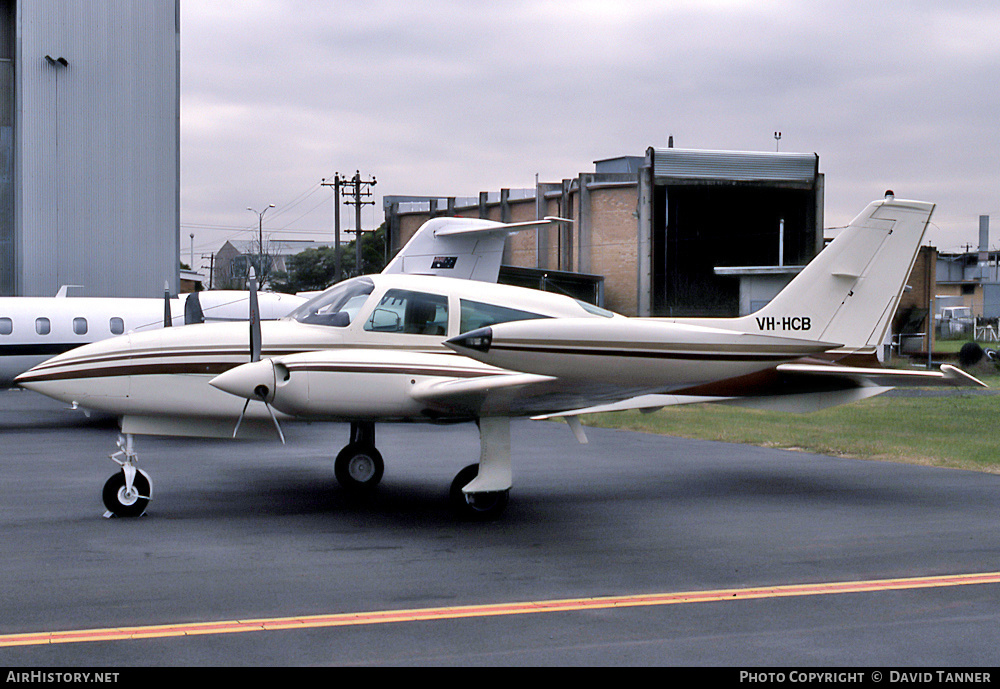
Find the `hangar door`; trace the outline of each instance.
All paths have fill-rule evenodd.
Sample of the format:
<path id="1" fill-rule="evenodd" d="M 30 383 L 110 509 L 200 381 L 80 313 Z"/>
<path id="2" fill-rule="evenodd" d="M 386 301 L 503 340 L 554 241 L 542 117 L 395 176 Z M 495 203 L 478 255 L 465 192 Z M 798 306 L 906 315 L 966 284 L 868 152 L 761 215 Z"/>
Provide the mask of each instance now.
<path id="1" fill-rule="evenodd" d="M 804 157 L 799 154 L 721 153 L 667 149 L 655 152 L 651 245 L 651 309 L 654 316 L 735 316 L 739 314 L 739 278 L 715 275 L 715 267 L 750 266 L 805 265 L 822 247 L 822 221 L 821 186 L 817 172 L 818 161 L 813 154 Z M 696 158 L 697 167 L 690 165 L 690 158 Z"/>

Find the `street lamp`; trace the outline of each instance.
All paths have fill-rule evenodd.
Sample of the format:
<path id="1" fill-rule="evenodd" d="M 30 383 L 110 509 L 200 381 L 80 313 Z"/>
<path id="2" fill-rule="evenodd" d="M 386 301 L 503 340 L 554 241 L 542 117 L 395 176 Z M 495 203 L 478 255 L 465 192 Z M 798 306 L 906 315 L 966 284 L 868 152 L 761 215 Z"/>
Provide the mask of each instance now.
<path id="1" fill-rule="evenodd" d="M 258 277 L 263 284 L 264 275 L 263 266 L 263 256 L 262 219 L 267 210 L 276 206 L 274 204 L 270 204 L 259 212 L 250 207 L 246 209 L 258 215 L 259 225 L 259 233 L 258 237 L 259 243 L 258 249 L 259 263 L 257 267 Z"/>

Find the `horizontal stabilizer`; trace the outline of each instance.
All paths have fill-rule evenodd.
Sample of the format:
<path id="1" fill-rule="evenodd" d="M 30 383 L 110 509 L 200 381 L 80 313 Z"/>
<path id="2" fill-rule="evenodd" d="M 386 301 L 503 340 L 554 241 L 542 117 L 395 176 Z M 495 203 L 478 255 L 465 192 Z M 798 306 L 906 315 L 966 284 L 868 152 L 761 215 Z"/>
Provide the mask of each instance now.
<path id="1" fill-rule="evenodd" d="M 425 222 L 386 267 L 382 273 L 394 273 L 434 275 L 496 283 L 507 236 L 513 233 L 545 226 L 554 222 L 573 222 L 551 216 L 540 220 L 512 223 L 502 223 L 484 219 L 455 217 L 438 217 Z"/>
<path id="2" fill-rule="evenodd" d="M 573 222 L 572 220 L 548 216 L 543 219 L 513 223 L 499 223 L 492 221 L 480 220 L 473 220 L 467 223 L 450 225 L 435 231 L 434 236 L 439 237 L 471 236 L 495 233 L 499 232 L 509 234 L 528 229 L 543 227 L 555 222 Z"/>
<path id="3" fill-rule="evenodd" d="M 789 363 L 778 365 L 777 370 L 783 373 L 793 373 L 820 376 L 844 377 L 861 382 L 889 387 L 949 385 L 956 386 L 970 386 L 989 387 L 973 376 L 952 365 L 943 364 L 938 371 L 926 371 L 905 369 L 869 368 L 816 364 Z"/>

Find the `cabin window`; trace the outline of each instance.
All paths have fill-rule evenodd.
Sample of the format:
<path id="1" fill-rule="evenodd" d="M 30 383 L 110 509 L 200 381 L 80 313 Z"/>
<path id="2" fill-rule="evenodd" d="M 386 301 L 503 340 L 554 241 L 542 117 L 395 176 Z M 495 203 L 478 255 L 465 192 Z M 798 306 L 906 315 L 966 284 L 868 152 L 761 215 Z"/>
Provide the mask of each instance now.
<path id="1" fill-rule="evenodd" d="M 77 335 L 83 335 L 87 334 L 88 330 L 88 323 L 86 318 L 82 317 L 78 317 L 73 319 L 73 332 Z"/>
<path id="2" fill-rule="evenodd" d="M 460 332 L 467 332 L 500 323 L 524 320 L 547 318 L 547 316 L 516 309 L 471 301 L 461 300 Z"/>
<path id="3" fill-rule="evenodd" d="M 12 332 L 12 319 L 10 318 L 4 317 L 0 319 L 0 335 L 10 335 Z"/>
<path id="4" fill-rule="evenodd" d="M 361 309 L 374 289 L 374 283 L 366 277 L 359 277 L 339 283 L 310 300 L 286 316 L 301 323 L 342 327 L 348 326 Z"/>
<path id="5" fill-rule="evenodd" d="M 388 290 L 365 324 L 365 330 L 376 332 L 383 332 L 443 336 L 447 334 L 448 314 L 448 301 L 446 296 L 435 295 L 404 290 Z"/>
<path id="6" fill-rule="evenodd" d="M 35 329 L 37 334 L 42 335 L 48 335 L 51 329 L 50 320 L 44 317 L 42 318 L 37 318 L 35 321 Z"/>
<path id="7" fill-rule="evenodd" d="M 123 318 L 115 317 L 110 318 L 110 332 L 115 335 L 119 335 L 124 333 L 125 329 Z"/>

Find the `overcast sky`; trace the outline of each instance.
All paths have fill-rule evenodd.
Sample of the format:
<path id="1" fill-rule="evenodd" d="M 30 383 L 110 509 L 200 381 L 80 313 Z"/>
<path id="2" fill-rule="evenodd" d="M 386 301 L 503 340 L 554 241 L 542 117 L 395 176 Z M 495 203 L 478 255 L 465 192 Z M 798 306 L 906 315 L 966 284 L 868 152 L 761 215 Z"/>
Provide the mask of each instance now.
<path id="1" fill-rule="evenodd" d="M 196 266 L 227 239 L 255 238 L 258 217 L 245 209 L 276 205 L 263 216 L 266 236 L 326 240 L 332 238 L 332 192 L 319 183 L 337 172 L 377 178 L 376 207 L 365 208 L 364 226 L 380 223 L 382 195 L 476 196 L 481 191 L 533 187 L 535 180 L 557 181 L 593 170 L 593 161 L 666 146 L 671 134 L 677 148 L 773 151 L 778 130 L 782 152 L 817 152 L 825 179 L 826 227 L 840 227 L 890 187 L 899 196 L 938 203 L 928 237 L 942 251 L 978 242 L 978 216 L 992 215 L 991 247 L 1000 247 L 1000 6 L 994 2 L 701 0 L 662 2 L 647 0 L 447 0 L 335 2 L 308 0 L 181 0 L 181 255 L 187 261 L 193 232 Z"/>

